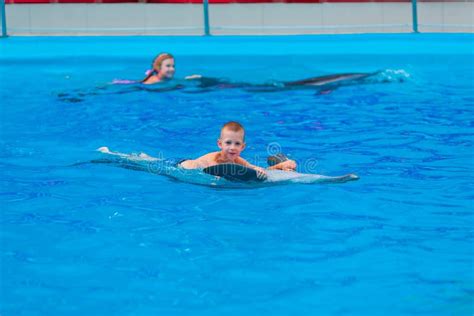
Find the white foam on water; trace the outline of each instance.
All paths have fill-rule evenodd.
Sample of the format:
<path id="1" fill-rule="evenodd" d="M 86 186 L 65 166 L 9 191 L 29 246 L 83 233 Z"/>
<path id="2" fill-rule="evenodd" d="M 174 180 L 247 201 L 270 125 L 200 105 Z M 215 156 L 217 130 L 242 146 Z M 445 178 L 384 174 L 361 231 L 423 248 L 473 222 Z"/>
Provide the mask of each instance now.
<path id="1" fill-rule="evenodd" d="M 370 82 L 378 83 L 399 82 L 406 82 L 412 79 L 412 77 L 410 73 L 403 69 L 386 69 L 382 71 L 381 71 L 374 76 L 371 77 L 367 79 Z"/>

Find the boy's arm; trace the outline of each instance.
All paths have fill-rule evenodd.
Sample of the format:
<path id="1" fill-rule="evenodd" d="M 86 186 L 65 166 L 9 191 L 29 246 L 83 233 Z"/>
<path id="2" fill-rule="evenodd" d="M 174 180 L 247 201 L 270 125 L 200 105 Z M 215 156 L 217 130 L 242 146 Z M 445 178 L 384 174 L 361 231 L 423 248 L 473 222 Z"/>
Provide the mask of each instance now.
<path id="1" fill-rule="evenodd" d="M 266 178 L 266 174 L 265 169 L 251 164 L 244 159 L 240 157 L 239 157 L 237 161 L 236 161 L 237 163 L 253 169 L 257 171 L 257 177 L 260 178 Z"/>
<path id="2" fill-rule="evenodd" d="M 264 168 L 259 167 L 249 163 L 249 162 L 244 159 L 240 157 L 236 160 L 236 163 L 243 165 L 249 168 L 251 168 L 257 170 L 264 170 Z"/>

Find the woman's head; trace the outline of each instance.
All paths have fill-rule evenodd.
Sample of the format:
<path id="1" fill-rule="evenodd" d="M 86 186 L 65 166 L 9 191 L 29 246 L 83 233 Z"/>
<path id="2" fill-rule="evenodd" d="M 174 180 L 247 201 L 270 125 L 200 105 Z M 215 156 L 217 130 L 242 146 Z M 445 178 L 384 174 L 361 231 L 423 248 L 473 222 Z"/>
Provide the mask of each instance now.
<path id="1" fill-rule="evenodd" d="M 167 53 L 162 53 L 157 56 L 153 62 L 152 67 L 153 71 L 154 71 L 159 75 L 165 79 L 171 79 L 174 75 L 175 71 L 174 62 L 174 58 L 171 54 Z"/>
<path id="2" fill-rule="evenodd" d="M 151 77 L 155 75 L 159 80 L 169 80 L 173 78 L 175 72 L 174 59 L 173 55 L 166 53 L 160 53 L 153 61 L 152 66 L 150 70 L 146 72 L 147 77 L 143 81 L 143 82 L 147 80 Z"/>

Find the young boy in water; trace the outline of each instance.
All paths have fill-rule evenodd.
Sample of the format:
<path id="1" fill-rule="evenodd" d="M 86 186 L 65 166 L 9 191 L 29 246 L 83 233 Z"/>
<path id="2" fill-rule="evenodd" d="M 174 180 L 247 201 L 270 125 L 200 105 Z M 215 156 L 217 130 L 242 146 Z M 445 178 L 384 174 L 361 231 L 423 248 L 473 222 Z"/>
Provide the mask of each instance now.
<path id="1" fill-rule="evenodd" d="M 228 122 L 222 128 L 217 144 L 221 151 L 209 153 L 194 160 L 186 160 L 182 161 L 177 165 L 185 169 L 202 169 L 221 164 L 239 164 L 256 170 L 257 176 L 261 179 L 267 178 L 264 169 L 249 163 L 244 159 L 239 156 L 245 147 L 244 136 L 244 128 L 238 122 Z M 318 182 L 323 183 L 342 183 L 359 179 L 358 175 L 350 174 L 342 176 L 332 177 L 313 174 L 301 174 L 294 172 L 296 168 L 295 161 L 287 159 L 287 157 L 281 154 L 277 154 L 268 158 L 269 165 L 273 165 L 267 169 L 278 169 L 286 171 L 290 171 L 287 176 L 306 177 L 306 183 L 311 183 Z M 156 162 L 162 160 L 147 155 L 143 153 L 136 155 L 125 154 L 116 152 L 112 152 L 106 147 L 102 147 L 97 150 L 103 153 L 117 156 L 121 159 L 132 160 L 140 160 Z M 292 178 L 285 177 L 287 180 Z M 309 182 L 307 177 L 311 178 Z"/>
<path id="2" fill-rule="evenodd" d="M 245 134 L 243 126 L 237 122 L 228 122 L 222 127 L 217 144 L 221 150 L 216 152 L 212 152 L 202 156 L 194 160 L 186 160 L 180 163 L 180 166 L 185 169 L 203 169 L 215 165 L 228 163 L 239 164 L 256 170 L 258 177 L 262 178 L 266 176 L 265 169 L 251 164 L 241 157 L 240 156 L 246 145 L 244 140 Z M 270 167 L 267 169 L 277 169 L 289 171 L 294 171 L 296 168 L 296 163 L 292 160 L 286 160 Z"/>

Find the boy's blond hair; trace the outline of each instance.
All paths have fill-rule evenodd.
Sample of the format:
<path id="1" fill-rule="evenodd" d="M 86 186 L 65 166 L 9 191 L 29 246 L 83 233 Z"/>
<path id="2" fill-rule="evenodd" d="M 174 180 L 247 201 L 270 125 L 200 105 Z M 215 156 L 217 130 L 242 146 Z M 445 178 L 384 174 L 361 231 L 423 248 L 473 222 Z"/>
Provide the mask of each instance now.
<path id="1" fill-rule="evenodd" d="M 239 123 L 234 121 L 230 121 L 223 125 L 222 129 L 221 130 L 227 129 L 231 131 L 237 132 L 241 131 L 244 132 L 244 130 L 243 126 Z"/>
<path id="2" fill-rule="evenodd" d="M 244 139 L 245 132 L 244 127 L 239 123 L 235 121 L 230 121 L 223 125 L 221 129 L 221 135 L 224 130 L 229 130 L 235 132 L 242 132 Z"/>

